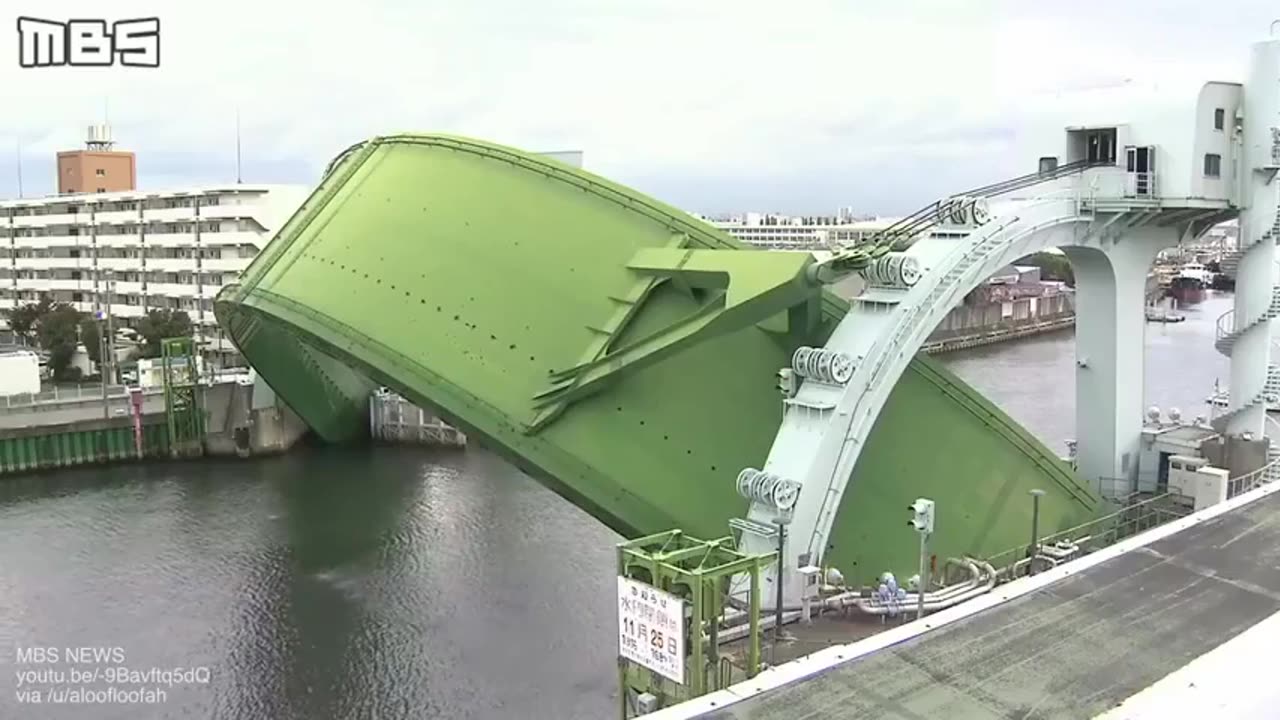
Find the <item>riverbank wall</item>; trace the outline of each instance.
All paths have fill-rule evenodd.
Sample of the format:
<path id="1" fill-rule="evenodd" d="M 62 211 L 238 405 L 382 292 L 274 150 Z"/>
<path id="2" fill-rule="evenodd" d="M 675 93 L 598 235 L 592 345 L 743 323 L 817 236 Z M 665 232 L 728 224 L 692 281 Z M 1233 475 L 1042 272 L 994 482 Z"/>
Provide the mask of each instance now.
<path id="1" fill-rule="evenodd" d="M 1072 327 L 1075 321 L 1075 294 L 1073 289 L 1057 284 L 1040 283 L 1037 279 L 1035 283 L 1002 285 L 993 285 L 977 288 L 962 303 L 947 314 L 921 348 L 922 352 L 933 354 L 975 347 Z"/>
<path id="2" fill-rule="evenodd" d="M 141 443 L 136 442 L 134 423 L 131 417 L 101 418 L 0 430 L 0 476 L 50 469 L 111 462 L 132 461 L 150 458 L 167 458 L 169 454 L 168 429 L 163 415 L 145 416 L 141 428 Z"/>
<path id="3" fill-rule="evenodd" d="M 921 353 L 936 354 L 972 348 L 1072 328 L 1075 324 L 1075 291 L 1061 283 L 1041 282 L 1037 276 L 1027 281 L 992 284 L 977 288 L 961 304 L 950 311 L 922 346 Z M 1163 298 L 1164 290 L 1154 273 L 1147 278 L 1146 297 L 1149 304 Z"/>
<path id="4" fill-rule="evenodd" d="M 163 392 L 146 393 L 141 403 L 137 434 L 131 402 L 124 387 L 109 387 L 105 408 L 100 388 L 75 394 L 65 392 L 56 398 L 30 398 L 24 403 L 7 402 L 0 410 L 0 476 L 74 466 L 172 458 Z M 200 387 L 204 412 L 204 434 L 199 451 L 190 457 L 249 457 L 274 454 L 289 450 L 309 430 L 297 415 L 277 401 L 273 393 L 261 383 L 224 382 Z"/>

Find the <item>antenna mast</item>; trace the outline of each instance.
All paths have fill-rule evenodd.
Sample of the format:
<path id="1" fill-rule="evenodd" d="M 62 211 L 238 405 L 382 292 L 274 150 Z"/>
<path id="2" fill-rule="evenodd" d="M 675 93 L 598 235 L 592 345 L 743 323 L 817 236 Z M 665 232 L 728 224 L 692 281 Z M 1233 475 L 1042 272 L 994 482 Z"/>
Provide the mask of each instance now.
<path id="1" fill-rule="evenodd" d="M 241 143 L 240 114 L 238 107 L 236 113 L 236 184 L 242 184 L 241 165 Z"/>

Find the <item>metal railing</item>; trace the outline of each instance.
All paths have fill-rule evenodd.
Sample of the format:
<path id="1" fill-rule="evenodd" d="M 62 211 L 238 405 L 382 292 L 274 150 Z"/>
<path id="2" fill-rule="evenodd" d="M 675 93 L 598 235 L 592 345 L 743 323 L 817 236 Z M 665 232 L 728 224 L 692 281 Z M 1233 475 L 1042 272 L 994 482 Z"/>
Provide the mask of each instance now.
<path id="1" fill-rule="evenodd" d="M 1127 196 L 1140 198 L 1145 197 L 1154 197 L 1156 194 L 1156 172 L 1127 172 L 1125 191 Z"/>
<path id="2" fill-rule="evenodd" d="M 1092 553 L 1133 535 L 1187 515 L 1191 511 L 1177 501 L 1179 496 L 1168 493 L 1154 495 L 1135 493 L 1120 501 L 1125 505 L 1115 512 L 1070 528 L 1038 538 L 1034 555 L 1040 557 L 1040 549 L 1064 542 L 1078 548 L 1072 559 Z M 1003 581 L 1011 580 L 1026 572 L 1033 549 L 1028 542 L 983 558 L 997 570 L 998 577 Z"/>
<path id="3" fill-rule="evenodd" d="M 1053 558 L 1039 555 L 1042 548 L 1051 547 L 1063 542 L 1076 548 L 1070 559 L 1084 556 L 1144 531 L 1188 515 L 1193 511 L 1179 494 L 1166 492 L 1162 494 L 1134 493 L 1119 501 L 1124 505 L 1119 510 L 1099 518 L 1037 539 L 1034 553 L 1030 542 L 999 552 L 984 559 L 995 568 L 1001 581 L 1011 580 L 1026 572 L 1033 556 L 1052 562 Z M 1280 446 L 1272 446 L 1266 463 L 1258 469 L 1227 480 L 1227 498 L 1229 499 L 1280 479 Z M 1268 416 L 1267 421 L 1280 437 L 1280 422 Z"/>
<path id="4" fill-rule="evenodd" d="M 71 386 L 56 386 L 38 393 L 26 393 L 4 396 L 0 405 L 0 410 L 30 410 L 51 405 L 103 399 L 103 388 L 101 384 L 78 384 Z M 124 385 L 108 385 L 107 390 L 108 399 L 129 398 L 129 387 Z M 162 393 L 163 387 L 143 388 L 144 395 L 152 395 Z"/>

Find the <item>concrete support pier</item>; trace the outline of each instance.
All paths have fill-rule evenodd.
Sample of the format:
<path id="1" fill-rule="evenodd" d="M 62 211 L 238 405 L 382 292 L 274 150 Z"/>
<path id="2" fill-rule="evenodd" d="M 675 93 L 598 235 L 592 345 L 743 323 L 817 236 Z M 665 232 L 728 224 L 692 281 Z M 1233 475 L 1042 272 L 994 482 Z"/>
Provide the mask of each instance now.
<path id="1" fill-rule="evenodd" d="M 1158 228 L 1124 235 L 1104 250 L 1082 247 L 1063 248 L 1072 264 L 1077 283 L 1076 382 L 1077 469 L 1081 476 L 1095 485 L 1104 497 L 1119 498 L 1128 495 L 1134 487 L 1143 419 L 1145 303 L 1145 278 L 1158 251 L 1177 242 L 1176 230 Z"/>

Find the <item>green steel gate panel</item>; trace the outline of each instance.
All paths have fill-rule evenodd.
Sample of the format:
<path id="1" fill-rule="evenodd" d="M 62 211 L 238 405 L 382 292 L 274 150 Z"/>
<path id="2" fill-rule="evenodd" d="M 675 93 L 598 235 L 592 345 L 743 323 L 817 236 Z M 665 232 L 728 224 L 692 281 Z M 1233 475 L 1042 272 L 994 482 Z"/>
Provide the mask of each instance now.
<path id="1" fill-rule="evenodd" d="M 137 459 L 133 427 L 124 425 L 107 429 L 75 430 L 52 428 L 45 434 L 29 434 L 18 437 L 0 438 L 0 475 L 95 463 L 127 461 Z M 169 446 L 166 428 L 160 422 L 143 425 L 142 444 L 144 458 L 167 457 Z"/>
<path id="2" fill-rule="evenodd" d="M 628 302 L 636 308 L 614 343 L 620 345 L 683 320 L 700 307 L 704 297 L 674 282 L 662 283 L 638 304 L 629 299 L 639 281 L 627 263 L 643 248 L 742 249 L 733 238 L 682 212 L 600 177 L 509 148 L 455 137 L 418 135 L 376 138 L 348 151 L 236 284 L 222 290 L 214 306 L 220 323 L 271 388 L 323 438 L 338 442 L 366 435 L 368 392 L 382 384 L 432 409 L 615 529 L 631 537 L 678 527 L 695 536 L 720 537 L 747 508 L 734 487 L 738 471 L 764 463 L 782 411 L 773 376 L 800 344 L 821 344 L 847 310 L 847 303 L 826 292 L 817 329 L 782 331 L 755 325 L 706 338 L 570 404 L 561 416 L 536 432 L 529 427 L 539 413 L 532 398 L 547 387 L 549 373 L 576 365 Z M 841 505 L 826 561 L 867 579 L 886 568 L 911 570 L 906 554 L 916 546 L 904 523 L 906 503 L 924 493 L 939 501 L 939 532 L 932 546 L 939 555 L 993 552 L 1026 541 L 1030 505 L 1014 501 L 1033 487 L 1042 487 L 1045 531 L 1096 514 L 1101 502 L 1050 451 L 960 381 L 922 357 L 901 380 L 869 440 Z"/>

